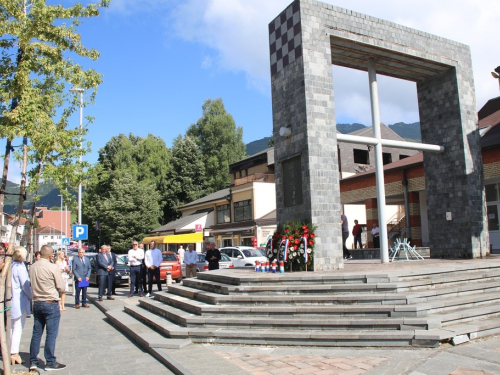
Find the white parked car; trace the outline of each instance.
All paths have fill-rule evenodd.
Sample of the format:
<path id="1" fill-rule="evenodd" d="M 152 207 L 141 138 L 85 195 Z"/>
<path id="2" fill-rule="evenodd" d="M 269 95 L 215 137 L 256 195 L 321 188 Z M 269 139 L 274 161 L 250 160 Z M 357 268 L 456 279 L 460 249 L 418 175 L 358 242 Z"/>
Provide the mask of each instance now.
<path id="1" fill-rule="evenodd" d="M 233 263 L 235 267 L 255 267 L 256 261 L 263 262 L 265 263 L 268 259 L 264 256 L 260 250 L 253 247 L 245 246 L 234 246 L 230 247 L 219 248 L 220 252 L 227 255 Z"/>

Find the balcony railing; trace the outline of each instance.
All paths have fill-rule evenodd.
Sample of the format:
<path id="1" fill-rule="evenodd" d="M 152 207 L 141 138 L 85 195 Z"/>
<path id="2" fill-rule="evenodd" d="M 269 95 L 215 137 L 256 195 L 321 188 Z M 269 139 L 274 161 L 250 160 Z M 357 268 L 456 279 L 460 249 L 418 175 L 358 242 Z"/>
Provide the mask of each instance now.
<path id="1" fill-rule="evenodd" d="M 261 182 L 274 183 L 275 181 L 275 175 L 273 174 L 255 173 L 255 174 L 240 178 L 234 180 L 234 181 L 233 185 L 236 186 L 252 182 Z"/>

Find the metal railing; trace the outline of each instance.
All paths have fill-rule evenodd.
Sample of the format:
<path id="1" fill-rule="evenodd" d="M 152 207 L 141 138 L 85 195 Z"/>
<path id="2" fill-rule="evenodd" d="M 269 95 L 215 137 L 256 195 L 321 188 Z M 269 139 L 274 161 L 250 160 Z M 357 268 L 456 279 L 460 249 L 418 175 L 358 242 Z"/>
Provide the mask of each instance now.
<path id="1" fill-rule="evenodd" d="M 244 184 L 251 182 L 261 182 L 274 183 L 275 181 L 275 175 L 273 174 L 255 173 L 255 174 L 240 178 L 234 180 L 234 181 L 233 185 L 236 186 Z"/>

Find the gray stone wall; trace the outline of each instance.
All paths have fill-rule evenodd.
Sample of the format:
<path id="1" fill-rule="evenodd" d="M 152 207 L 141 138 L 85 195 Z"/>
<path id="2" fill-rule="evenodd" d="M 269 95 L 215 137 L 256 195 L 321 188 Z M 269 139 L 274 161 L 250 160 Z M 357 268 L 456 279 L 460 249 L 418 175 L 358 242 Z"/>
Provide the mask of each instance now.
<path id="1" fill-rule="evenodd" d="M 272 87 L 275 152 L 275 168 L 277 191 L 277 208 L 278 226 L 290 220 L 309 220 L 318 227 L 314 263 L 314 270 L 331 270 L 343 267 L 340 221 L 340 201 L 339 176 L 337 162 L 337 146 L 335 134 L 333 102 L 332 72 L 330 63 L 328 38 L 324 38 L 322 25 L 315 23 L 309 14 L 300 14 L 297 0 L 273 21 L 275 25 L 270 25 Z M 301 159 L 301 167 L 303 204 L 285 207 L 283 196 L 283 184 L 291 183 L 282 172 L 282 162 L 299 155 Z M 300 28 L 301 36 L 299 45 L 302 49 L 299 53 L 295 52 L 293 60 L 288 58 L 281 68 L 282 53 L 275 53 L 273 32 L 282 25 L 289 26 L 277 34 L 282 35 L 289 30 Z M 280 127 L 291 127 L 292 134 L 288 139 L 278 135 Z M 301 22 L 289 25 L 287 20 L 296 19 L 298 14 Z M 275 57 L 277 70 L 272 70 Z M 279 42 L 277 47 L 284 46 L 284 42 Z"/>
<path id="2" fill-rule="evenodd" d="M 431 251 L 432 256 L 461 257 L 476 257 L 483 247 L 488 247 L 480 150 L 476 122 L 475 98 L 469 48 L 462 44 L 376 18 L 312 0 L 296 0 L 269 24 L 275 165 L 277 193 L 277 218 L 279 224 L 292 219 L 310 220 L 318 226 L 318 239 L 315 257 L 315 270 L 328 270 L 342 267 L 341 235 L 339 221 L 340 209 L 338 159 L 335 120 L 332 63 L 367 70 L 367 57 L 374 57 L 377 72 L 417 82 L 423 142 L 446 145 L 446 153 L 425 155 L 426 180 L 429 185 L 428 200 Z M 303 199 L 302 204 L 286 207 L 283 200 L 284 184 L 290 183 L 282 173 L 282 162 L 300 155 Z M 292 135 L 288 138 L 280 137 L 280 127 L 291 127 Z M 452 209 L 454 213 L 452 222 L 444 222 L 445 214 Z M 343 53 L 342 48 L 353 48 L 353 55 Z"/>
<path id="3" fill-rule="evenodd" d="M 420 114 L 422 141 L 426 143 L 439 143 L 445 146 L 446 152 L 442 154 L 424 153 L 424 158 L 429 226 L 429 243 L 432 257 L 448 257 L 471 258 L 480 256 L 488 251 L 489 244 L 486 219 L 483 172 L 475 107 L 472 71 L 464 58 L 463 65 L 449 70 L 437 77 L 418 83 L 418 95 Z M 446 212 L 451 212 L 452 220 L 446 220 Z"/>

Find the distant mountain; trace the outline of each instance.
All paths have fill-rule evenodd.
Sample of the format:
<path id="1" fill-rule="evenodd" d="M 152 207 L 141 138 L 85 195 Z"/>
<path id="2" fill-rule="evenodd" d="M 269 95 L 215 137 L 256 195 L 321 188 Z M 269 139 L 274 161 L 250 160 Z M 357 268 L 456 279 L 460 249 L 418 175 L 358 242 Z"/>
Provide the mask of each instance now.
<path id="1" fill-rule="evenodd" d="M 337 129 L 340 133 L 345 134 L 347 134 L 366 127 L 365 125 L 358 123 L 354 123 L 352 124 L 337 124 Z"/>
<path id="2" fill-rule="evenodd" d="M 246 155 L 248 156 L 253 155 L 268 148 L 269 148 L 269 141 L 272 137 L 264 137 L 262 139 L 250 142 L 251 143 L 246 144 Z"/>
<path id="3" fill-rule="evenodd" d="M 38 194 L 40 198 L 38 201 L 37 206 L 45 206 L 49 208 L 56 206 L 59 207 L 60 203 L 59 190 L 53 184 L 49 183 L 41 183 L 38 190 Z M 4 212 L 12 214 L 16 212 L 19 200 L 19 184 L 17 184 L 7 181 L 7 186 L 6 191 L 9 193 L 16 194 L 18 195 L 6 195 L 4 203 Z M 33 200 L 32 199 L 32 195 L 28 195 L 27 199 L 24 203 L 23 208 L 31 208 Z"/>
<path id="4" fill-rule="evenodd" d="M 408 124 L 403 122 L 400 122 L 387 126 L 392 130 L 407 141 L 421 142 L 420 123 L 418 122 Z M 268 145 L 271 137 L 265 137 L 261 139 L 251 142 L 246 145 L 246 155 L 251 156 L 270 147 Z M 366 127 L 365 125 L 358 123 L 351 124 L 337 124 L 337 130 L 344 135 Z"/>
<path id="5" fill-rule="evenodd" d="M 421 142 L 420 123 L 421 122 L 417 122 L 409 124 L 402 122 L 400 122 L 387 126 L 392 130 L 403 138 L 408 141 L 412 141 Z"/>

